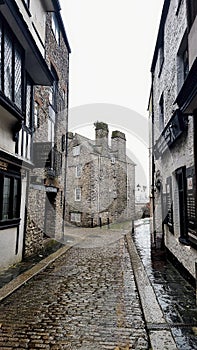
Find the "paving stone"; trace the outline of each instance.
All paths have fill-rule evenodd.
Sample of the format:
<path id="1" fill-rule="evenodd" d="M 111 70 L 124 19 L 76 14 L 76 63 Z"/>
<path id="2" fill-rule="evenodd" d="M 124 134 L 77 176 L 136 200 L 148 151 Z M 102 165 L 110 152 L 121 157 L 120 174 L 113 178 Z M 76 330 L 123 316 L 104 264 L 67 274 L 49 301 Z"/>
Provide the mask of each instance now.
<path id="1" fill-rule="evenodd" d="M 4 326 L 0 329 L 2 342 L 6 339 L 8 333 L 10 341 L 18 338 L 18 346 L 22 346 L 21 337 L 23 337 L 23 346 L 28 345 L 28 349 L 68 349 L 75 350 L 80 349 L 89 350 L 114 349 L 118 346 L 123 349 L 127 347 L 143 350 L 148 349 L 148 340 L 137 290 L 135 283 L 129 255 L 123 237 L 110 244 L 106 243 L 96 247 L 90 247 L 83 242 L 83 247 L 75 246 L 51 263 L 45 270 L 38 274 L 14 293 L 0 303 L 0 323 Z M 25 333 L 22 326 L 24 323 L 26 328 Z"/>

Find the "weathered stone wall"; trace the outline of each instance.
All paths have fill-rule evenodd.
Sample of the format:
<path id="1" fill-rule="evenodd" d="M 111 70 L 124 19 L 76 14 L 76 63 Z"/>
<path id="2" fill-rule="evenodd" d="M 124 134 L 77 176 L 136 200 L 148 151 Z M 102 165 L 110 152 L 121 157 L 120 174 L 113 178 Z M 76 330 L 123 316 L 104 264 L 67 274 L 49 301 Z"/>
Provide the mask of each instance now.
<path id="1" fill-rule="evenodd" d="M 103 149 L 99 147 L 96 140 L 96 144 L 92 141 L 80 135 L 76 134 L 69 139 L 68 154 L 68 161 L 67 192 L 67 211 L 66 220 L 70 222 L 70 213 L 81 213 L 81 222 L 76 223 L 83 226 L 98 225 L 101 218 L 102 224 L 107 224 L 108 220 L 114 222 L 119 219 L 134 218 L 135 208 L 134 194 L 135 182 L 135 166 L 133 162 L 128 163 L 122 160 L 117 158 L 117 152 L 112 151 L 108 146 L 108 152 L 106 152 L 106 147 Z M 81 200 L 76 202 L 75 198 L 75 188 L 81 188 Z M 73 147 L 80 144 L 80 154 L 77 156 L 73 156 Z M 76 166 L 81 164 L 81 173 L 80 177 L 76 177 Z"/>
<path id="2" fill-rule="evenodd" d="M 159 127 L 159 103 L 162 93 L 164 98 L 164 125 L 169 121 L 177 107 L 175 100 L 183 82 L 181 79 L 181 70 L 178 55 L 184 38 L 187 31 L 187 24 L 186 1 L 182 1 L 178 12 L 177 13 L 177 0 L 171 0 L 169 10 L 164 29 L 164 59 L 161 71 L 160 66 L 159 55 L 158 57 L 154 72 L 153 91 L 155 127 L 154 131 L 155 135 L 155 142 L 161 134 Z M 186 268 L 195 278 L 195 261 L 197 256 L 196 252 L 193 248 L 184 246 L 179 242 L 180 232 L 180 223 L 179 200 L 178 186 L 175 171 L 177 168 L 185 166 L 187 168 L 194 165 L 193 142 L 193 117 L 188 117 L 188 130 L 183 133 L 174 143 L 159 159 L 155 161 L 155 175 L 159 170 L 164 193 L 166 190 L 166 179 L 172 175 L 172 195 L 173 207 L 174 229 L 173 235 L 165 224 L 165 242 L 167 247 Z M 162 227 L 162 211 L 161 194 L 160 190 L 156 189 L 155 196 L 155 213 L 156 231 L 161 233 Z"/>
<path id="3" fill-rule="evenodd" d="M 33 220 L 32 221 L 28 215 L 27 218 L 27 225 L 25 251 L 25 256 L 27 257 L 33 255 L 34 255 L 43 249 L 43 232 L 37 225 Z"/>
<path id="4" fill-rule="evenodd" d="M 54 147 L 58 154 L 57 162 L 54 166 L 54 171 L 51 176 L 44 161 L 41 167 L 35 167 L 32 171 L 30 177 L 28 212 L 29 217 L 26 234 L 26 255 L 30 255 L 33 250 L 34 244 L 36 250 L 39 245 L 40 240 L 36 232 L 40 232 L 43 240 L 44 235 L 61 239 L 64 227 L 64 213 L 65 191 L 66 161 L 66 137 L 68 125 L 68 82 L 69 54 L 67 45 L 61 32 L 60 33 L 60 41 L 58 44 L 51 27 L 51 21 L 52 13 L 47 13 L 46 22 L 46 30 L 45 55 L 48 66 L 55 69 L 58 79 L 58 93 L 56 98 L 55 123 L 55 136 L 54 143 Z M 50 100 L 51 87 L 41 86 L 35 86 L 35 100 L 39 106 L 39 122 L 35 129 L 33 140 L 35 142 L 49 142 L 48 131 L 48 123 L 51 109 Z M 37 239 L 32 236 L 34 231 Z M 65 140 L 64 146 L 62 143 L 63 137 Z"/>

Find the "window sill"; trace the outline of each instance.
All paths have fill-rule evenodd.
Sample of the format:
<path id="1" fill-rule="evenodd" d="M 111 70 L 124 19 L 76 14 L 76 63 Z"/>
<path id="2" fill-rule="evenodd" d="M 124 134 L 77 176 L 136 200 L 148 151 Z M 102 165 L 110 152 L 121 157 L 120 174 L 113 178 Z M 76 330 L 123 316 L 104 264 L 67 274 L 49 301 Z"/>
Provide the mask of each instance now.
<path id="1" fill-rule="evenodd" d="M 0 230 L 7 229 L 19 226 L 20 222 L 21 219 L 19 218 L 15 219 L 4 220 L 0 221 Z"/>

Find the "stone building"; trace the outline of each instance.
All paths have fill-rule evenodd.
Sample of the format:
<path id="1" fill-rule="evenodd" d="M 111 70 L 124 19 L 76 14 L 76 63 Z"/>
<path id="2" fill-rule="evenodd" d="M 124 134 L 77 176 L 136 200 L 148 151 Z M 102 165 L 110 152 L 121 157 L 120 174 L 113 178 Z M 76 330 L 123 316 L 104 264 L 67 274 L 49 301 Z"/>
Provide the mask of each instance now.
<path id="1" fill-rule="evenodd" d="M 196 47 L 197 37 L 197 0 L 165 0 L 154 54 L 151 68 L 152 78 L 151 94 L 149 103 L 151 124 L 152 156 L 152 177 L 151 175 L 154 231 L 155 235 L 163 233 L 165 245 L 169 254 L 194 280 L 196 279 L 197 245 L 196 195 L 196 131 L 197 85 L 196 81 L 197 73 L 196 57 L 197 51 Z"/>
<path id="2" fill-rule="evenodd" d="M 45 19 L 47 11 L 51 11 L 52 1 L 31 1 L 31 9 L 29 6 L 29 1 L 2 0 L 0 3 L 0 61 L 1 65 L 0 86 L 0 268 L 5 268 L 12 264 L 19 262 L 22 258 L 24 249 L 24 234 L 26 219 L 27 189 L 30 169 L 34 166 L 32 162 L 33 112 L 32 106 L 33 92 L 34 85 L 42 85 L 49 86 L 53 83 L 53 78 L 49 68 L 45 60 L 45 48 L 43 44 L 45 39 Z"/>
<path id="3" fill-rule="evenodd" d="M 70 133 L 68 135 L 68 163 L 66 192 L 67 210 L 66 221 L 81 226 L 94 226 L 127 219 L 134 219 L 135 209 L 135 165 L 126 155 L 126 143 L 125 134 L 119 131 L 112 131 L 111 144 L 109 148 L 108 137 L 108 124 L 96 121 L 95 126 L 95 140 L 91 140 L 81 135 Z"/>
<path id="4" fill-rule="evenodd" d="M 68 122 L 68 101 L 69 57 L 70 49 L 66 33 L 60 12 L 59 1 L 52 1 L 50 11 L 47 12 L 46 19 L 45 39 L 42 44 L 45 48 L 45 58 L 47 66 L 50 71 L 53 78 L 53 84 L 51 87 L 43 86 L 36 86 L 34 92 L 33 158 L 34 166 L 30 174 L 30 179 L 27 218 L 27 225 L 25 241 L 25 256 L 35 253 L 41 249 L 46 237 L 53 237 L 58 240 L 63 236 L 64 226 L 65 200 L 66 166 L 66 145 Z"/>

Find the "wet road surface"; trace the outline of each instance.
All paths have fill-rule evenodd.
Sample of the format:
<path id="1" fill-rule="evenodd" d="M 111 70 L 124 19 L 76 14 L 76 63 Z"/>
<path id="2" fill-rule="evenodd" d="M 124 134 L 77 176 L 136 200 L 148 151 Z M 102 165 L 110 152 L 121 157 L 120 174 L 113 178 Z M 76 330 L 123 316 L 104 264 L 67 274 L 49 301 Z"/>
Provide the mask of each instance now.
<path id="1" fill-rule="evenodd" d="M 197 311 L 195 289 L 184 279 L 173 265 L 167 260 L 165 255 L 160 254 L 159 259 L 158 257 L 154 258 L 154 253 L 151 254 L 150 224 L 148 219 L 140 220 L 135 223 L 135 230 L 133 237 L 137 249 L 155 292 L 160 305 L 163 311 L 165 318 L 169 325 L 179 350 L 193 350 L 197 349 Z"/>
<path id="2" fill-rule="evenodd" d="M 139 298 L 135 283 L 129 255 L 125 243 L 124 235 L 118 233 L 115 239 L 115 231 L 111 240 L 111 231 L 103 236 L 91 237 L 91 235 L 80 244 L 72 248 L 26 284 L 6 299 L 0 305 L 0 349 L 54 349 L 88 350 L 107 349 L 120 350 L 136 349 L 141 350 L 148 349 L 148 341 L 140 305 Z"/>

